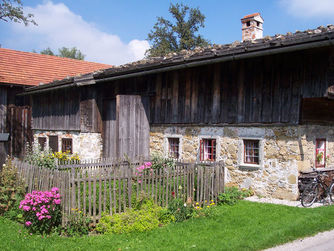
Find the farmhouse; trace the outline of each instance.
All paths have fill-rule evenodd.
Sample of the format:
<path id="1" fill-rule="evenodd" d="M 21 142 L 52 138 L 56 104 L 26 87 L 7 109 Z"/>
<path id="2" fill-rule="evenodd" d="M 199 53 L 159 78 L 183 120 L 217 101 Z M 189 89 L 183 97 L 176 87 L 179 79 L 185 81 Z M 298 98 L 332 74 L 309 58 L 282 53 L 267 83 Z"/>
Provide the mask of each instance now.
<path id="1" fill-rule="evenodd" d="M 19 156 L 24 148 L 25 143 L 31 140 L 31 123 L 29 99 L 15 95 L 23 92 L 25 88 L 38 85 L 42 83 L 47 83 L 56 79 L 62 79 L 69 76 L 91 72 L 99 69 L 110 68 L 111 65 L 102 64 L 76 60 L 34 53 L 18 51 L 4 48 L 0 48 L 0 163 L 2 163 L 2 159 L 8 154 Z"/>
<path id="2" fill-rule="evenodd" d="M 171 54 L 163 58 L 152 58 L 116 67 L 29 88 L 25 92 L 31 99 L 33 121 L 32 126 L 34 140 L 44 142 L 54 150 L 68 150 L 79 153 L 81 158 L 120 157 L 126 156 L 133 158 L 140 155 L 146 157 L 155 152 L 165 156 L 192 161 L 211 161 L 224 160 L 228 182 L 247 188 L 251 187 L 258 195 L 294 200 L 299 196 L 297 180 L 300 171 L 314 167 L 328 167 L 334 164 L 334 99 L 334 26 L 330 25 L 306 31 L 273 36 L 262 37 L 262 17 L 257 13 L 242 18 L 243 41 L 224 45 L 219 45 Z"/>

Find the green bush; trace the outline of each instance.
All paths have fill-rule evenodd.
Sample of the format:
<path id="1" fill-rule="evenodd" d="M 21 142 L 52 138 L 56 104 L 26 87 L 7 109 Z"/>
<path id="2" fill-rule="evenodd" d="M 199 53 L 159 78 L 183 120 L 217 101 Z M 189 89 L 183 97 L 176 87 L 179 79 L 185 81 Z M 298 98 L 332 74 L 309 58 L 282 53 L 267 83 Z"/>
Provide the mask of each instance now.
<path id="1" fill-rule="evenodd" d="M 169 213 L 175 217 L 175 221 L 177 222 L 181 222 L 185 220 L 193 217 L 196 216 L 196 212 L 194 206 L 190 203 L 185 203 L 182 199 L 178 198 L 175 198 L 169 203 L 168 208 Z"/>
<path id="2" fill-rule="evenodd" d="M 101 233 L 110 234 L 118 234 L 134 232 L 142 232 L 151 230 L 168 223 L 174 220 L 173 216 L 166 211 L 158 205 L 154 204 L 153 200 L 148 198 L 145 196 L 141 196 L 135 205 L 134 208 L 130 209 L 123 213 L 111 215 L 105 215 L 102 217 L 97 225 L 96 230 Z"/>
<path id="3" fill-rule="evenodd" d="M 170 158 L 164 158 L 164 157 L 160 155 L 155 153 L 154 155 L 153 153 L 151 157 L 152 161 L 151 160 L 152 165 L 151 168 L 154 169 L 156 169 L 168 167 L 173 167 L 175 164 L 175 160 Z"/>
<path id="4" fill-rule="evenodd" d="M 6 163 L 4 164 L 0 173 L 0 215 L 2 215 L 6 212 L 12 211 L 10 217 L 16 218 L 13 214 L 15 214 L 15 208 L 18 209 L 18 205 L 19 201 L 23 198 L 24 194 L 24 186 L 22 180 L 19 178 L 16 167 L 13 164 L 11 158 L 7 158 Z"/>
<path id="5" fill-rule="evenodd" d="M 62 232 L 67 236 L 73 237 L 74 236 L 79 236 L 88 235 L 90 228 L 91 219 L 90 218 L 85 216 L 82 212 L 77 209 L 72 209 L 72 214 L 70 214 L 67 218 L 67 222 L 65 227 L 64 227 Z"/>
<path id="6" fill-rule="evenodd" d="M 237 203 L 238 201 L 250 196 L 254 194 L 253 193 L 252 190 L 248 189 L 244 189 L 240 190 L 236 187 L 226 187 L 224 193 L 219 194 L 218 199 L 218 205 L 224 205 L 222 204 L 229 205 L 233 205 Z"/>
<path id="7" fill-rule="evenodd" d="M 22 211 L 24 222 L 30 233 L 49 234 L 55 230 L 57 230 L 61 224 L 62 220 L 61 203 L 61 198 L 58 187 L 54 187 L 49 191 L 38 191 L 34 190 L 30 193 L 26 193 L 24 200 L 21 201 L 19 207 Z"/>
<path id="8" fill-rule="evenodd" d="M 36 143 L 32 146 L 27 145 L 24 160 L 29 163 L 37 166 L 40 167 L 52 169 L 56 168 L 57 165 L 56 160 L 51 150 L 46 148 L 42 151 L 41 147 Z"/>

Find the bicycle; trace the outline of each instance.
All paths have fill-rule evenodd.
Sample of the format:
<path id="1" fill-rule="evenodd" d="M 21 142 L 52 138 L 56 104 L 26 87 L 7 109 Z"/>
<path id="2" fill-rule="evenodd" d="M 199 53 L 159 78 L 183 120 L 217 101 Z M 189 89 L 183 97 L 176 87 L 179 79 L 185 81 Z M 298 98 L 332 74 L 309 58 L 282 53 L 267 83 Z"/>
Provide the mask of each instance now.
<path id="1" fill-rule="evenodd" d="M 324 178 L 322 177 L 329 177 L 328 175 L 317 170 L 313 168 L 313 169 L 317 174 L 315 178 L 313 180 L 304 190 L 301 196 L 301 203 L 303 207 L 308 207 L 312 206 L 315 201 L 319 198 L 323 198 L 324 199 L 328 196 L 329 196 L 330 202 L 333 203 L 334 201 L 334 181 L 332 180 L 330 184 L 331 185 L 327 185 Z"/>

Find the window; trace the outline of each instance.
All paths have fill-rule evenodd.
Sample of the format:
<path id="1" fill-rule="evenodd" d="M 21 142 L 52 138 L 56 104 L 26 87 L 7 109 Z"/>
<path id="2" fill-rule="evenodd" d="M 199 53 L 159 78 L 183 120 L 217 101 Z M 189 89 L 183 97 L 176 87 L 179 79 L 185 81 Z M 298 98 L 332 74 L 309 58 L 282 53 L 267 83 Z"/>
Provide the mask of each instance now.
<path id="1" fill-rule="evenodd" d="M 251 21 L 247 21 L 246 25 L 247 23 L 247 27 L 249 27 L 251 23 L 249 22 Z"/>
<path id="2" fill-rule="evenodd" d="M 172 158 L 178 159 L 179 157 L 179 138 L 168 138 L 168 156 Z"/>
<path id="3" fill-rule="evenodd" d="M 70 154 L 74 153 L 72 151 L 72 139 L 68 138 L 63 138 L 62 141 L 62 152 L 69 152 Z"/>
<path id="4" fill-rule="evenodd" d="M 259 140 L 250 140 L 247 139 L 243 140 L 244 144 L 244 154 L 243 159 L 245 164 L 254 164 L 258 165 L 260 161 L 259 148 Z"/>
<path id="5" fill-rule="evenodd" d="M 38 143 L 42 151 L 44 151 L 46 142 L 46 137 L 38 137 Z"/>
<path id="6" fill-rule="evenodd" d="M 49 136 L 49 146 L 53 153 L 54 152 L 58 152 L 58 136 Z"/>
<path id="7" fill-rule="evenodd" d="M 315 155 L 316 153 L 315 160 L 316 160 L 315 163 L 316 168 L 325 167 L 326 161 L 326 140 L 324 139 L 316 139 L 316 150 Z"/>
<path id="8" fill-rule="evenodd" d="M 215 161 L 216 159 L 216 139 L 202 139 L 200 142 L 200 161 Z"/>

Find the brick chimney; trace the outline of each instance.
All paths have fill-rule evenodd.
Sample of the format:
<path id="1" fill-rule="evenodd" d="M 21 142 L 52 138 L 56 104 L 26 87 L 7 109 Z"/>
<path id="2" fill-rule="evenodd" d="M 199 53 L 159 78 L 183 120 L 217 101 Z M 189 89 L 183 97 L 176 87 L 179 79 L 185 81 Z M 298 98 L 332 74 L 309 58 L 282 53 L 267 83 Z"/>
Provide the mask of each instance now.
<path id="1" fill-rule="evenodd" d="M 258 39 L 263 37 L 263 23 L 264 21 L 260 14 L 261 13 L 256 13 L 248 15 L 244 16 L 241 20 L 242 26 L 242 41 L 249 40 L 253 40 Z"/>

